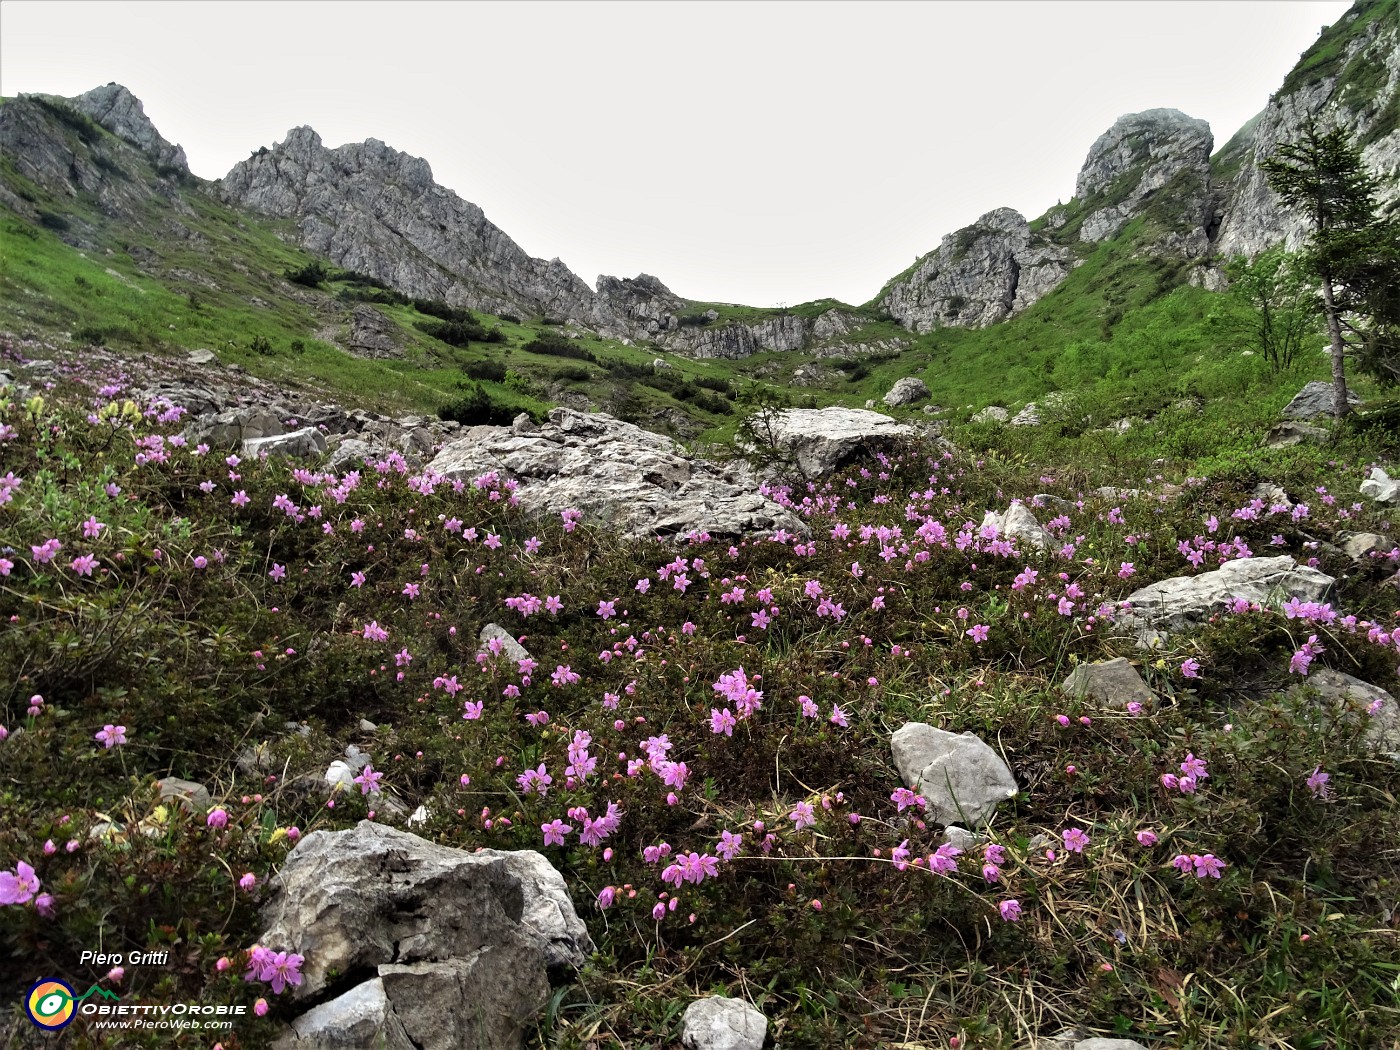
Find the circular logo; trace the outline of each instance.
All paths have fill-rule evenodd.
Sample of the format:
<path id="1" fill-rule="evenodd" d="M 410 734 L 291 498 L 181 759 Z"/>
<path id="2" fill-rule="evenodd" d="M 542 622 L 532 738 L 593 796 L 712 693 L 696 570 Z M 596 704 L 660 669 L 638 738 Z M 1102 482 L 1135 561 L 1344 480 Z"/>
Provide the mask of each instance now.
<path id="1" fill-rule="evenodd" d="M 75 1013 L 75 994 L 71 986 L 61 980 L 46 978 L 37 981 L 30 989 L 23 1005 L 29 1018 L 37 1027 L 46 1030 L 60 1030 L 71 1022 Z"/>

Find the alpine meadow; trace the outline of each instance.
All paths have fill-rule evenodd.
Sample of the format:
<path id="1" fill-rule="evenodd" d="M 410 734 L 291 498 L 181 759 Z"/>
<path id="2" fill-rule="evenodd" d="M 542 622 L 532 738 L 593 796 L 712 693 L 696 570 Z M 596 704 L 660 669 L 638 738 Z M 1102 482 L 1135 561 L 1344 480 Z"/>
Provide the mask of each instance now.
<path id="1" fill-rule="evenodd" d="M 0 100 L 0 1042 L 15 1047 L 374 1048 L 1076 1050 L 1400 1050 L 1400 149 L 1400 0 L 1361 0 L 1320 35 L 1255 117 L 1219 147 L 1208 123 L 1168 107 L 1126 114 L 1089 145 L 1073 198 L 1034 218 L 1000 207 L 949 234 L 861 305 L 826 299 L 774 308 L 688 300 L 650 274 L 585 282 L 561 262 L 530 257 L 478 207 L 437 183 L 429 163 L 375 139 L 330 148 L 306 125 L 205 181 L 121 84 Z"/>

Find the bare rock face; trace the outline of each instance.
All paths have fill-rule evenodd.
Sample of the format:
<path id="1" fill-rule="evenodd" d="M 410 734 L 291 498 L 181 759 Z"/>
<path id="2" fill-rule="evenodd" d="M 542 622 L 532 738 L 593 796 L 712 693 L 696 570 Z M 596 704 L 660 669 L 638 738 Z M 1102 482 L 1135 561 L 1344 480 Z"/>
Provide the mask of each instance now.
<path id="1" fill-rule="evenodd" d="M 100 125 L 145 152 L 159 165 L 188 173 L 187 159 L 182 147 L 165 140 L 144 112 L 143 104 L 125 87 L 114 82 L 91 90 L 70 100 L 75 108 L 90 117 Z"/>
<path id="2" fill-rule="evenodd" d="M 1141 213 L 1152 197 L 1171 185 L 1181 199 L 1176 206 L 1187 216 L 1189 230 L 1204 229 L 1211 217 L 1209 162 L 1213 139 L 1208 123 L 1172 109 L 1157 109 L 1123 116 L 1093 144 L 1076 181 L 1076 196 L 1092 205 L 1101 199 L 1103 205 L 1087 215 L 1080 229 L 1081 240 L 1096 242 L 1114 236 L 1135 216 Z M 1204 254 L 1205 237 L 1194 254 Z"/>
<path id="3" fill-rule="evenodd" d="M 523 310 L 560 317 L 591 317 L 595 298 L 591 289 L 558 260 L 546 261 L 530 257 L 475 206 L 435 183 L 429 163 L 371 139 L 329 150 L 311 127 L 290 130 L 285 140 L 270 150 L 265 147 L 237 165 L 219 183 L 224 199 L 264 214 L 297 220 L 302 247 L 343 267 L 378 278 L 403 293 L 497 313 Z"/>
<path id="4" fill-rule="evenodd" d="M 1282 411 L 1283 419 L 1300 420 L 1319 418 L 1330 418 L 1334 415 L 1335 395 L 1332 383 L 1324 381 L 1312 381 L 1307 383 Z M 1348 405 L 1355 407 L 1361 403 L 1361 398 L 1348 388 Z"/>
<path id="5" fill-rule="evenodd" d="M 732 323 L 703 327 L 681 327 L 665 336 L 661 342 L 670 349 L 694 358 L 742 358 L 763 350 L 790 351 L 803 349 L 808 344 L 813 324 L 801 316 L 786 314 L 769 318 L 751 325 Z"/>
<path id="6" fill-rule="evenodd" d="M 1384 204 L 1400 198 L 1400 129 L 1385 116 L 1400 90 L 1400 26 L 1393 13 L 1388 17 L 1354 7 L 1329 28 L 1304 56 L 1332 49 L 1337 59 L 1293 72 L 1257 118 L 1225 150 L 1234 154 L 1238 172 L 1229 185 L 1216 247 L 1221 256 L 1254 255 L 1279 243 L 1295 251 L 1311 232 L 1303 215 L 1283 208 L 1258 163 L 1274 155 L 1280 143 L 1295 142 L 1308 121 L 1315 119 L 1323 131 L 1339 126 L 1346 128 L 1361 146 L 1363 163 L 1382 181 L 1378 199 Z"/>
<path id="7" fill-rule="evenodd" d="M 633 279 L 620 279 L 609 276 L 598 276 L 597 295 L 590 317 L 600 335 L 606 338 L 624 338 L 644 335 L 653 336 L 679 328 L 677 313 L 685 309 L 686 303 L 655 277 L 644 273 Z"/>
<path id="8" fill-rule="evenodd" d="M 303 955 L 303 983 L 291 992 L 299 1000 L 331 997 L 298 1018 L 277 1042 L 278 1047 L 384 1046 L 430 1048 L 520 1045 L 524 1027 L 549 998 L 548 971 L 579 967 L 594 947 L 558 873 L 538 853 L 485 850 L 468 854 L 365 820 L 349 831 L 311 833 L 290 853 L 262 915 L 267 926 L 259 941 L 270 949 Z"/>
<path id="9" fill-rule="evenodd" d="M 944 238 L 938 249 L 921 259 L 910 274 L 889 284 L 878 305 L 906 328 L 922 333 L 944 326 L 980 327 L 1001 321 L 1027 308 L 1062 281 L 1074 264 L 1069 250 L 1032 235 L 1025 217 L 1012 209 L 1002 208 L 983 215 L 976 223 Z"/>
<path id="10" fill-rule="evenodd" d="M 744 472 L 692 458 L 670 439 L 600 413 L 588 414 L 557 407 L 538 430 L 519 434 L 507 427 L 480 427 L 447 444 L 426 469 L 448 478 L 473 478 L 492 471 L 517 480 L 519 501 L 527 510 L 555 514 L 572 507 L 630 537 L 676 536 L 702 530 L 721 537 L 782 530 L 805 535 L 806 527 L 797 516 L 757 493 L 758 484 Z"/>

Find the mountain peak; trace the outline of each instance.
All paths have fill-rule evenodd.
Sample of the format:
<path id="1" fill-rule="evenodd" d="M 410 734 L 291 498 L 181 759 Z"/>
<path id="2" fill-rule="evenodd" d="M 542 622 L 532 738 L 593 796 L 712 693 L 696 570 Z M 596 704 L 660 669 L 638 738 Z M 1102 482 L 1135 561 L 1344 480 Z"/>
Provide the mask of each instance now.
<path id="1" fill-rule="evenodd" d="M 114 81 L 68 100 L 71 105 L 109 131 L 141 149 L 153 158 L 158 165 L 176 168 L 185 173 L 189 171 L 186 155 L 181 146 L 168 142 L 145 113 L 143 104 L 128 88 Z"/>

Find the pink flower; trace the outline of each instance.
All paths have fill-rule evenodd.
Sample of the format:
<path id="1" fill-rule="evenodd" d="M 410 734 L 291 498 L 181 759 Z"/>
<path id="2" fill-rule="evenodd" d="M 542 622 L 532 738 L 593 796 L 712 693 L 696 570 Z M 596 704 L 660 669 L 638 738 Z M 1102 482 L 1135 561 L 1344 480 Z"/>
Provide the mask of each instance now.
<path id="1" fill-rule="evenodd" d="M 125 744 L 127 740 L 125 734 L 126 726 L 106 724 L 101 731 L 95 734 L 95 739 L 103 744 L 105 748 L 109 750 L 119 745 Z"/>
<path id="2" fill-rule="evenodd" d="M 1184 677 L 1192 679 L 1199 678 L 1200 663 L 1193 658 L 1187 658 L 1181 665 L 1181 672 Z"/>
<path id="3" fill-rule="evenodd" d="M 1003 921 L 1012 922 L 1019 921 L 1022 914 L 1022 908 L 1018 901 L 1013 899 L 1009 899 L 999 903 L 999 910 Z"/>
<path id="4" fill-rule="evenodd" d="M 1083 830 L 1076 828 L 1065 829 L 1061 834 L 1065 849 L 1070 852 L 1081 853 L 1089 843 L 1089 837 Z"/>
<path id="5" fill-rule="evenodd" d="M 972 638 L 975 643 L 980 644 L 986 640 L 989 634 L 989 626 L 982 624 L 975 624 L 964 633 Z"/>
<path id="6" fill-rule="evenodd" d="M 569 825 L 565 824 L 556 817 L 553 821 L 539 825 L 544 836 L 544 842 L 545 846 L 556 845 L 565 845 L 565 837 L 574 829 Z"/>
<path id="7" fill-rule="evenodd" d="M 119 984 L 123 979 L 125 975 L 125 967 L 117 966 L 110 969 L 107 973 L 104 978 L 114 984 Z"/>
<path id="8" fill-rule="evenodd" d="M 1150 847 L 1154 845 L 1158 842 L 1158 837 L 1155 832 L 1148 830 L 1137 831 L 1136 837 L 1137 841 L 1144 847 Z"/>
<path id="9" fill-rule="evenodd" d="M 239 880 L 239 887 L 245 891 L 250 891 L 256 886 L 257 880 L 256 876 L 252 872 L 247 872 Z"/>
<path id="10" fill-rule="evenodd" d="M 86 554 L 75 558 L 71 561 L 70 566 L 71 570 L 83 577 L 91 577 L 98 563 L 96 558 L 90 554 Z"/>
<path id="11" fill-rule="evenodd" d="M 0 871 L 0 905 L 24 904 L 31 900 L 41 885 L 34 868 L 24 861 L 19 861 L 14 872 Z"/>
<path id="12" fill-rule="evenodd" d="M 1306 784 L 1314 797 L 1325 800 L 1330 797 L 1330 775 L 1322 771 L 1320 766 L 1315 768 L 1313 772 L 1306 780 Z"/>
<path id="13" fill-rule="evenodd" d="M 721 734 L 732 737 L 734 728 L 736 724 L 736 720 L 731 710 L 727 707 L 721 710 L 711 709 L 710 719 L 712 734 Z"/>
<path id="14" fill-rule="evenodd" d="M 373 769 L 372 765 L 366 764 L 362 771 L 353 781 L 361 787 L 362 795 L 378 794 L 382 791 L 378 784 L 384 774 Z"/>
<path id="15" fill-rule="evenodd" d="M 269 1008 L 269 1004 L 265 998 L 258 998 L 254 1005 L 254 1012 L 256 1016 L 261 1017 L 266 1015 Z"/>
<path id="16" fill-rule="evenodd" d="M 216 830 L 225 828 L 228 823 L 228 813 L 222 808 L 216 808 L 210 811 L 206 819 L 207 826 Z"/>
<path id="17" fill-rule="evenodd" d="M 813 806 L 804 800 L 796 804 L 793 810 L 787 816 L 794 822 L 795 830 L 800 831 L 815 824 L 815 815 Z"/>

